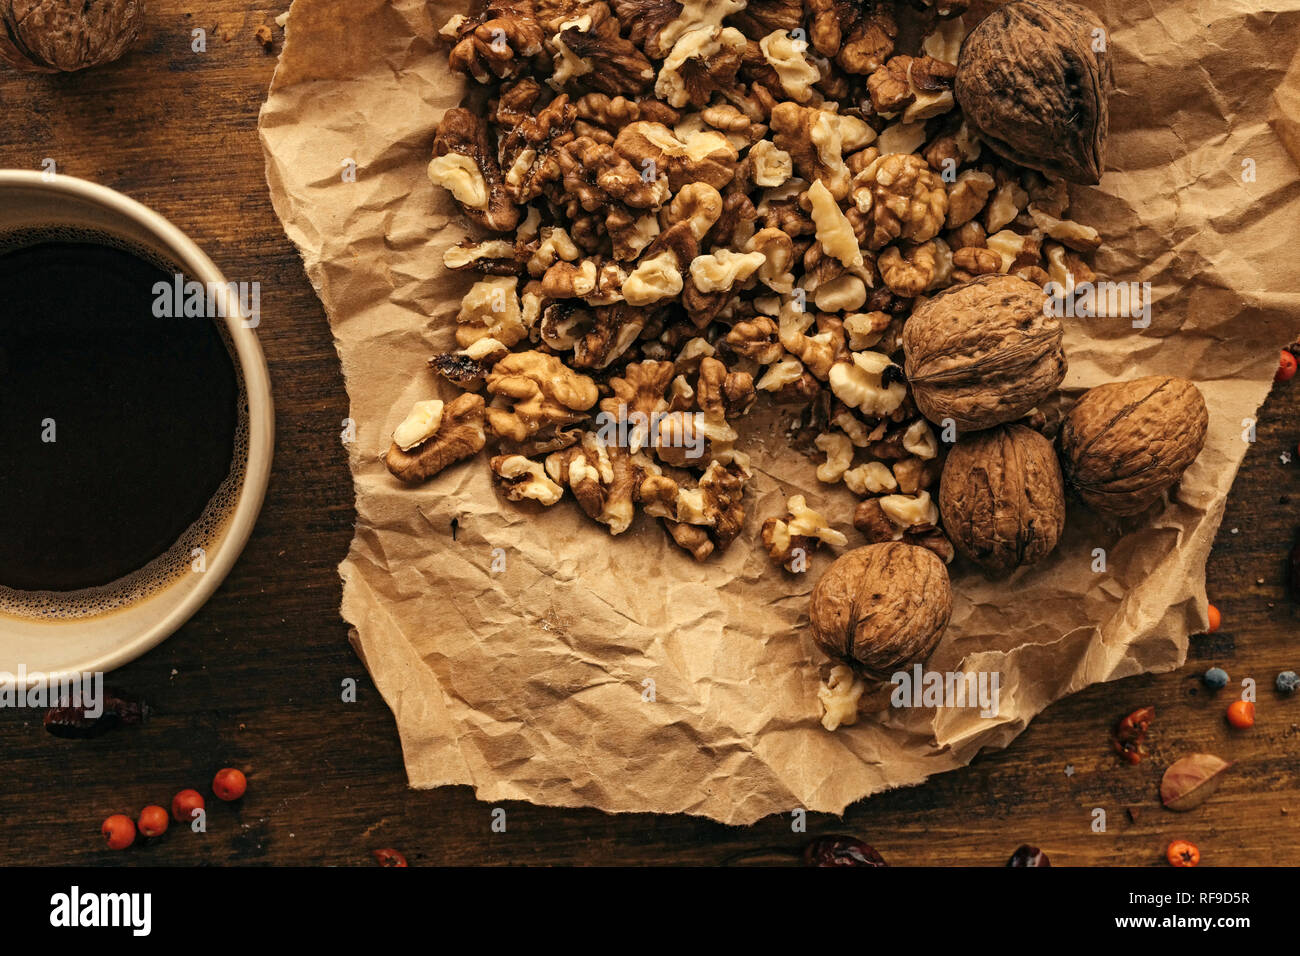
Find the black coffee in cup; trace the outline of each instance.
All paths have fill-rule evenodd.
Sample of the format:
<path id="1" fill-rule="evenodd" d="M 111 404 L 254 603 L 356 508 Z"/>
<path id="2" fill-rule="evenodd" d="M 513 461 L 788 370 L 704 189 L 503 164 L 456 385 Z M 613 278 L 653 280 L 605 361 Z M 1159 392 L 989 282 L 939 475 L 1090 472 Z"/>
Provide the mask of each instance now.
<path id="1" fill-rule="evenodd" d="M 24 592 L 86 592 L 92 606 L 95 591 L 113 592 L 117 604 L 188 569 L 225 515 L 236 493 L 247 442 L 246 407 L 241 381 L 222 319 L 158 307 L 167 289 L 180 287 L 176 269 L 152 253 L 105 236 L 61 230 L 0 237 L 0 604 L 32 604 Z"/>

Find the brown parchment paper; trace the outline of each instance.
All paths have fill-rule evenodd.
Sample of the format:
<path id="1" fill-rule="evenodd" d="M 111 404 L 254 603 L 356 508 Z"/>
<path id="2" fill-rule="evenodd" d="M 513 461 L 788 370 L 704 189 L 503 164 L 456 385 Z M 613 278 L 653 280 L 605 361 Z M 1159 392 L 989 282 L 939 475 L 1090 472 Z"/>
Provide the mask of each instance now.
<path id="1" fill-rule="evenodd" d="M 826 667 L 807 635 L 807 594 L 831 557 L 819 556 L 806 575 L 785 576 L 754 546 L 757 527 L 797 490 L 855 541 L 850 494 L 817 483 L 813 462 L 789 450 L 776 423 L 745 427 L 757 469 L 745 535 L 720 559 L 698 566 L 644 515 L 619 539 L 587 521 L 572 502 L 528 511 L 498 500 L 481 458 L 455 467 L 420 489 L 400 487 L 380 462 L 393 429 L 417 399 L 452 395 L 425 367 L 431 353 L 450 347 L 459 298 L 471 279 L 444 271 L 440 253 L 465 233 L 454 207 L 424 176 L 437 120 L 462 94 L 433 41 L 437 28 L 463 5 L 452 0 L 295 0 L 283 53 L 259 122 L 273 203 L 329 316 L 349 392 L 356 439 L 346 446 L 356 490 L 357 532 L 341 571 L 354 644 L 396 717 L 411 786 L 471 785 L 479 798 L 630 811 L 685 812 L 739 825 L 797 807 L 838 813 L 853 800 L 967 764 L 981 749 L 1006 746 L 1048 703 L 1097 682 L 1180 666 L 1190 633 L 1205 628 L 1204 564 L 1246 444 L 1242 432 L 1268 390 L 1280 348 L 1300 331 L 1300 300 L 1294 281 L 1300 182 L 1283 140 L 1300 148 L 1300 70 L 1286 76 L 1300 40 L 1300 0 L 1092 0 L 1110 30 L 1118 77 L 1106 173 L 1099 189 L 1075 189 L 1074 217 L 1097 226 L 1106 238 L 1097 269 L 1110 279 L 1153 283 L 1152 324 L 1137 331 L 1127 319 L 1067 319 L 1068 395 L 1105 381 L 1167 371 L 1197 380 L 1212 411 L 1208 443 L 1167 506 L 1121 527 L 1072 506 L 1065 539 L 1049 561 L 998 586 L 955 566 L 952 625 L 928 668 L 1000 672 L 1000 712 L 986 719 L 975 709 L 895 709 L 831 734 L 820 728 L 816 690 Z M 1105 549 L 1105 572 L 1094 571 L 1097 548 Z"/>

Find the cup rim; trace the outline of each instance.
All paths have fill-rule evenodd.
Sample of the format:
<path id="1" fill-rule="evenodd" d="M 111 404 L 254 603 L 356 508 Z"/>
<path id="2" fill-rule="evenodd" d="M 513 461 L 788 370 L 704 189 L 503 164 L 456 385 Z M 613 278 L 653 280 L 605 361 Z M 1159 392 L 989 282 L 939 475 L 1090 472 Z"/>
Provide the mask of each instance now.
<path id="1" fill-rule="evenodd" d="M 271 472 L 274 444 L 274 405 L 267 362 L 256 333 L 236 311 L 224 318 L 242 375 L 248 407 L 248 455 L 238 497 L 216 551 L 207 556 L 207 566 L 200 582 L 163 615 L 109 650 L 99 652 L 77 665 L 43 673 L 47 677 L 80 672 L 109 672 L 137 658 L 173 634 L 210 599 L 244 551 L 262 507 Z M 0 196 L 11 187 L 79 198 L 110 211 L 148 232 L 196 281 L 225 284 L 227 280 L 215 263 L 193 240 L 157 212 L 115 190 L 77 177 L 24 170 L 0 170 Z M 82 618 L 49 621 L 54 627 L 77 627 Z M 125 607 L 124 611 L 148 605 L 147 601 Z M 29 682 L 41 673 L 32 671 Z"/>

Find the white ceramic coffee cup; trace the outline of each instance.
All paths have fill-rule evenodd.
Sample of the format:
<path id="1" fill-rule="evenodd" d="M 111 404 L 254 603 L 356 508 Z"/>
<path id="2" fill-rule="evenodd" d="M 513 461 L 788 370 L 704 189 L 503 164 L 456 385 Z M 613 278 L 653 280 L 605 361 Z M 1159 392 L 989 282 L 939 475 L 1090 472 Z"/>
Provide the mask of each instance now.
<path id="1" fill-rule="evenodd" d="M 134 659 L 172 634 L 203 605 L 225 578 L 247 542 L 263 502 L 273 455 L 274 415 L 267 365 L 254 330 L 235 305 L 218 321 L 226 324 L 247 403 L 247 457 L 236 497 L 225 511 L 219 528 L 206 539 L 201 571 L 176 575 L 143 596 L 105 612 L 73 617 L 26 614 L 9 609 L 0 610 L 0 678 L 25 672 L 27 684 L 39 678 L 31 675 L 67 675 L 108 671 Z M 103 233 L 147 250 L 174 264 L 191 280 L 224 288 L 227 281 L 209 258 L 177 228 L 150 209 L 111 189 L 71 177 L 24 171 L 0 170 L 0 235 L 30 229 L 65 228 Z"/>

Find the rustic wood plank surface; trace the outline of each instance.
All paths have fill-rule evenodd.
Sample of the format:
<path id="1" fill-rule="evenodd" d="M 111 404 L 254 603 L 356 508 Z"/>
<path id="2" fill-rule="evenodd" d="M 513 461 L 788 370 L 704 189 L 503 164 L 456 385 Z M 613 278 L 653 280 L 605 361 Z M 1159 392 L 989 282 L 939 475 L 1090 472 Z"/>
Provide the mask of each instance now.
<path id="1" fill-rule="evenodd" d="M 371 865 L 370 850 L 391 845 L 420 864 L 689 863 L 781 859 L 807 841 L 784 816 L 739 829 L 685 816 L 625 816 L 506 803 L 507 832 L 493 833 L 491 810 L 464 787 L 417 792 L 407 789 L 394 721 L 347 643 L 336 570 L 353 532 L 352 490 L 338 433 L 348 405 L 325 317 L 269 204 L 255 122 L 275 63 L 252 35 L 279 12 L 223 0 L 194 10 L 179 0 L 155 0 L 144 37 L 121 62 L 87 74 L 49 77 L 0 70 L 0 167 L 34 169 L 52 157 L 59 172 L 95 180 L 149 204 L 193 237 L 233 280 L 261 281 L 263 322 L 259 330 L 275 386 L 278 431 L 275 468 L 264 510 L 245 554 L 211 602 L 165 644 L 111 676 L 110 683 L 143 696 L 157 709 L 149 724 L 86 741 L 55 739 L 42 729 L 40 712 L 1 710 L 0 863 Z M 1048 709 L 1011 746 L 916 788 L 881 795 L 851 807 L 843 820 L 811 814 L 807 833 L 852 832 L 868 839 L 892 864 L 1000 864 L 1021 841 L 1040 844 L 1057 864 L 1156 865 L 1174 836 L 1196 841 L 1209 865 L 1293 864 L 1300 841 L 1300 699 L 1281 699 L 1271 688 L 1277 671 L 1300 668 L 1295 609 L 1285 594 L 1285 561 L 1294 533 L 1298 467 L 1280 460 L 1299 438 L 1300 382 L 1278 388 L 1261 411 L 1257 439 L 1238 478 L 1209 568 L 1209 592 L 1225 617 L 1221 632 L 1194 639 L 1188 664 L 1177 673 L 1096 686 Z M 250 792 L 240 804 L 210 807 L 208 833 L 172 832 L 154 845 L 116 854 L 102 848 L 98 828 L 104 816 L 161 802 L 188 785 L 207 791 L 214 770 L 226 764 L 249 771 Z M 1165 765 L 1192 750 L 1208 750 L 1237 763 L 1217 797 L 1194 812 L 1178 815 L 1159 808 L 1156 788 Z M 1222 717 L 1231 690 L 1209 695 L 1197 678 L 1212 663 L 1259 682 L 1259 721 L 1253 732 L 1231 732 Z M 1119 763 L 1108 747 L 1108 731 L 1118 717 L 1148 703 L 1157 707 L 1149 760 L 1133 768 Z M 341 681 L 358 680 L 357 702 L 341 701 Z M 206 30 L 207 52 L 191 51 L 192 29 Z M 1107 813 L 1106 832 L 1093 832 L 1094 807 Z"/>

